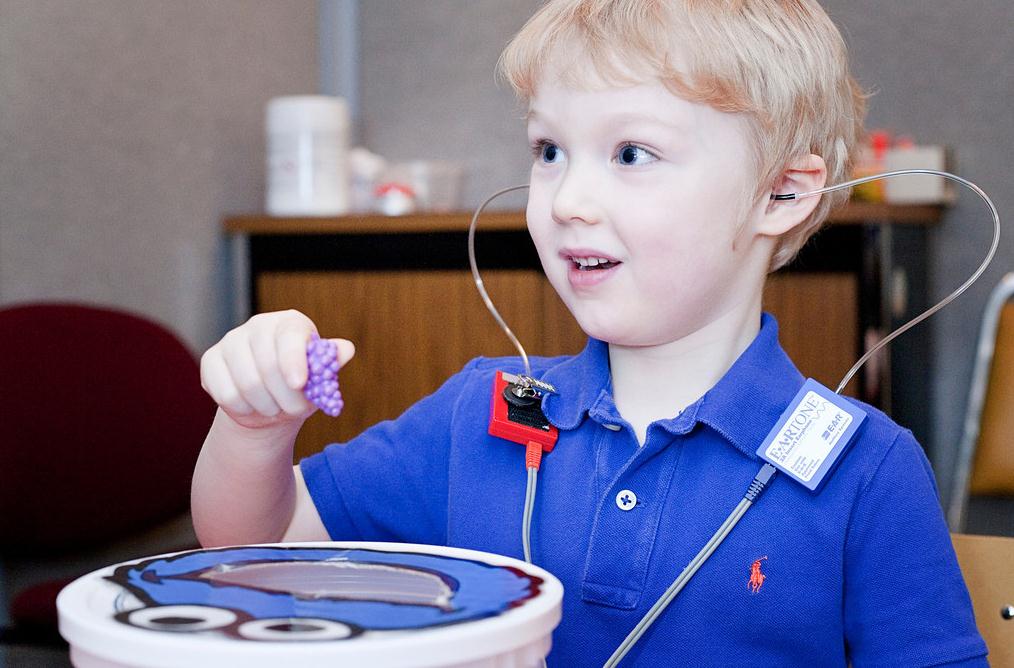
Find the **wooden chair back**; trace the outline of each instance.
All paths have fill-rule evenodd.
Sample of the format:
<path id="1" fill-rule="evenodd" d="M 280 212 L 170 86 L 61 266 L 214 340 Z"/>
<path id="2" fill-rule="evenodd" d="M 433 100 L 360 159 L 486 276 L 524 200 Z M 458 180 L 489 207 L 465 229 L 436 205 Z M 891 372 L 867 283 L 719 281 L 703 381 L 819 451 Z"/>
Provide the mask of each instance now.
<path id="1" fill-rule="evenodd" d="M 996 335 L 993 359 L 990 369 L 980 425 L 980 431 L 970 481 L 970 494 L 978 495 L 1014 496 L 1014 302 L 1008 301 L 1002 308 Z"/>
<path id="2" fill-rule="evenodd" d="M 985 308 L 979 334 L 974 369 L 969 391 L 962 438 L 958 445 L 955 471 L 947 514 L 948 523 L 952 532 L 964 531 L 969 495 L 1014 498 L 1014 272 L 1007 274 L 994 289 Z"/>
<path id="3" fill-rule="evenodd" d="M 972 601 L 978 627 L 989 649 L 989 660 L 992 666 L 1014 666 L 1014 619 L 1006 617 L 1004 611 L 1014 608 L 1014 538 L 1007 537 L 971 535 L 951 533 L 951 537 Z"/>

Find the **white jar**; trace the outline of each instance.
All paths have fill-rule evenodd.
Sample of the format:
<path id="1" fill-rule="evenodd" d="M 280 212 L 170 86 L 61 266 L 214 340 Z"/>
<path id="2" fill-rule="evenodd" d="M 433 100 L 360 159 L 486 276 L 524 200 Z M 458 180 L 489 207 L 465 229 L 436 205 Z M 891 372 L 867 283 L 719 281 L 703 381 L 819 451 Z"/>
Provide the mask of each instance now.
<path id="1" fill-rule="evenodd" d="M 272 98 L 266 108 L 267 187 L 266 192 L 266 210 L 272 216 L 324 216 L 344 214 L 349 210 L 349 190 L 347 160 L 349 124 L 349 112 L 345 100 L 338 97 L 308 95 Z"/>

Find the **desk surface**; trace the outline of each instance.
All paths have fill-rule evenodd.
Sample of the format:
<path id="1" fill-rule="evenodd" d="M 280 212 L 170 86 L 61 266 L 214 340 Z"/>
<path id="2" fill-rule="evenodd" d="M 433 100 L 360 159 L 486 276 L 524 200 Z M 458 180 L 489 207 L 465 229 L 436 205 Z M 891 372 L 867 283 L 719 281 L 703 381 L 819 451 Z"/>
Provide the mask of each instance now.
<path id="1" fill-rule="evenodd" d="M 275 217 L 262 214 L 227 216 L 222 224 L 226 233 L 262 235 L 283 234 L 386 234 L 466 231 L 471 220 L 472 212 L 454 212 L 450 213 L 423 213 L 398 216 L 367 214 L 332 217 Z M 935 205 L 903 206 L 857 202 L 853 202 L 832 212 L 828 222 L 837 225 L 875 224 L 930 225 L 940 222 L 945 207 Z M 519 230 L 524 228 L 524 216 L 522 211 L 490 211 L 483 214 L 480 223 L 481 230 Z"/>

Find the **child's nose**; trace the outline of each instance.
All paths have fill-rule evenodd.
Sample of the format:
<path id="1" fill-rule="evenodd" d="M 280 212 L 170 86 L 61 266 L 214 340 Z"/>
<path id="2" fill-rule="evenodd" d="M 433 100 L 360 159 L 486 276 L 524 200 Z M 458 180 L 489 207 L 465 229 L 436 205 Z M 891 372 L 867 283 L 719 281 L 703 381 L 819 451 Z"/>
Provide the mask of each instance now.
<path id="1" fill-rule="evenodd" d="M 552 205 L 552 213 L 554 220 L 558 223 L 582 222 L 588 224 L 595 224 L 601 221 L 602 213 L 598 198 L 600 193 L 596 190 L 597 186 L 594 177 L 585 170 L 575 170 L 572 166 L 562 178 L 554 195 Z"/>

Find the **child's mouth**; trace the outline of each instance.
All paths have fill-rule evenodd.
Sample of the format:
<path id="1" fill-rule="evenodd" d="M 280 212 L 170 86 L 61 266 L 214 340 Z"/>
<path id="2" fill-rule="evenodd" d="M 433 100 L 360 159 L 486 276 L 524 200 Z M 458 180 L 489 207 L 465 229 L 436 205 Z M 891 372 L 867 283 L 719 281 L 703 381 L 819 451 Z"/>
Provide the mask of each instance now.
<path id="1" fill-rule="evenodd" d="M 606 258 L 600 257 L 572 257 L 569 258 L 577 270 L 582 271 L 596 271 L 609 269 L 618 265 L 619 261 L 612 261 Z"/>
<path id="2" fill-rule="evenodd" d="M 572 288 L 581 292 L 592 290 L 604 283 L 618 271 L 620 261 L 596 254 L 580 255 L 568 254 L 564 256 L 570 261 L 570 269 L 568 273 L 568 279 Z"/>

